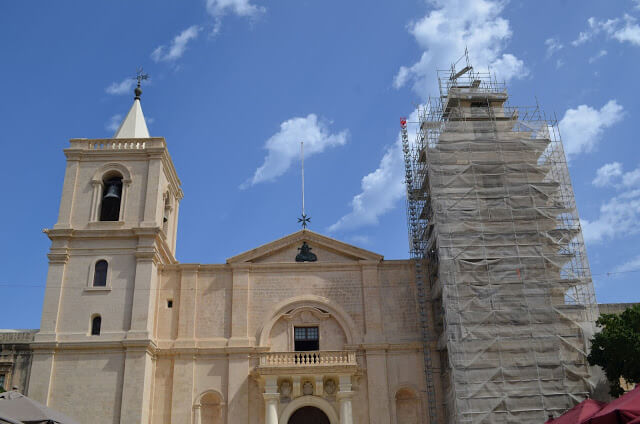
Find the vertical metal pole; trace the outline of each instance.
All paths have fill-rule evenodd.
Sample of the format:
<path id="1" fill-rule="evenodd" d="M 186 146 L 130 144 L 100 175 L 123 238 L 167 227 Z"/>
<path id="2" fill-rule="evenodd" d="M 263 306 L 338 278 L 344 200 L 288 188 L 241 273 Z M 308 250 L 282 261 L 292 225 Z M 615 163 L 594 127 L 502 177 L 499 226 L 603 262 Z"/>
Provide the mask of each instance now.
<path id="1" fill-rule="evenodd" d="M 304 218 L 305 214 L 305 206 L 304 185 L 304 143 L 305 142 L 301 141 L 301 158 L 302 178 L 302 215 Z"/>

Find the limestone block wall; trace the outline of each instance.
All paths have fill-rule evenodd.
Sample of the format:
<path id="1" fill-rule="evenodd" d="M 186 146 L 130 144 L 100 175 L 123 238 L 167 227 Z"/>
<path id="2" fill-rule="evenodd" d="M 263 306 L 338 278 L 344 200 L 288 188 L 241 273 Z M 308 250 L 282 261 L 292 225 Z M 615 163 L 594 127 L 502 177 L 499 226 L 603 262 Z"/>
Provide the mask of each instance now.
<path id="1" fill-rule="evenodd" d="M 53 376 L 48 402 L 52 407 L 72 417 L 82 423 L 108 424 L 119 423 L 121 407 L 124 372 L 124 353 L 120 351 L 92 351 L 62 352 L 55 355 Z"/>
<path id="2" fill-rule="evenodd" d="M 82 242 L 74 240 L 69 244 L 73 252 L 65 268 L 64 278 L 62 282 L 63 289 L 59 305 L 57 329 L 58 340 L 77 340 L 89 337 L 91 316 L 99 313 L 102 318 L 102 335 L 120 338 L 129 328 L 131 313 L 131 302 L 134 285 L 136 265 L 135 252 L 136 240 L 114 240 L 104 239 L 100 248 L 86 246 Z M 109 265 L 107 276 L 107 287 L 92 288 L 95 263 L 103 258 Z"/>

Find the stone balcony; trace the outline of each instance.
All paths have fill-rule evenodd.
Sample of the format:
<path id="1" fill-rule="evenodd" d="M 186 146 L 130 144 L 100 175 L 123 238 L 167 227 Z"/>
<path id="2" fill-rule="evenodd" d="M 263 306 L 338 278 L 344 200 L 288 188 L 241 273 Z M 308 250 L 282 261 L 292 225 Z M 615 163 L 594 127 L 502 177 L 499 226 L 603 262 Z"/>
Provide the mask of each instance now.
<path id="1" fill-rule="evenodd" d="M 287 373 L 311 373 L 316 374 L 329 372 L 352 373 L 356 371 L 358 367 L 355 351 L 346 351 L 339 351 L 270 352 L 260 353 L 259 364 L 255 370 L 258 374 L 265 375 L 271 375 Z"/>

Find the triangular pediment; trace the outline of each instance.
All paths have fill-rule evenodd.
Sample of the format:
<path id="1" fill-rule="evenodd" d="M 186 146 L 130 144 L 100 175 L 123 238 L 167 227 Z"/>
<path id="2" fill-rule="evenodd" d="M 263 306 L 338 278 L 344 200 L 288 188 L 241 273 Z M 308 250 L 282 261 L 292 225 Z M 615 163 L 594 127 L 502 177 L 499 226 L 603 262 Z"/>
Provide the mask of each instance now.
<path id="1" fill-rule="evenodd" d="M 282 238 L 245 252 L 227 259 L 227 263 L 296 263 L 295 259 L 304 241 L 311 249 L 317 257 L 317 263 L 340 263 L 366 261 L 381 261 L 384 256 L 339 241 L 308 230 L 302 230 Z"/>

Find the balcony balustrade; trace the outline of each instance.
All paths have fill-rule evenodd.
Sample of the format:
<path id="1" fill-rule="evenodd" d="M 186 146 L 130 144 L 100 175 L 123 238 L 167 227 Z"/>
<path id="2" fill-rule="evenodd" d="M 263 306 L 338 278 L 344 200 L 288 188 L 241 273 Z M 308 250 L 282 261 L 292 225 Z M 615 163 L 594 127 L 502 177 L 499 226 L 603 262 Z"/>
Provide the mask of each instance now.
<path id="1" fill-rule="evenodd" d="M 356 351 L 304 351 L 302 352 L 270 352 L 261 354 L 259 368 L 313 368 L 332 367 L 357 366 Z"/>

